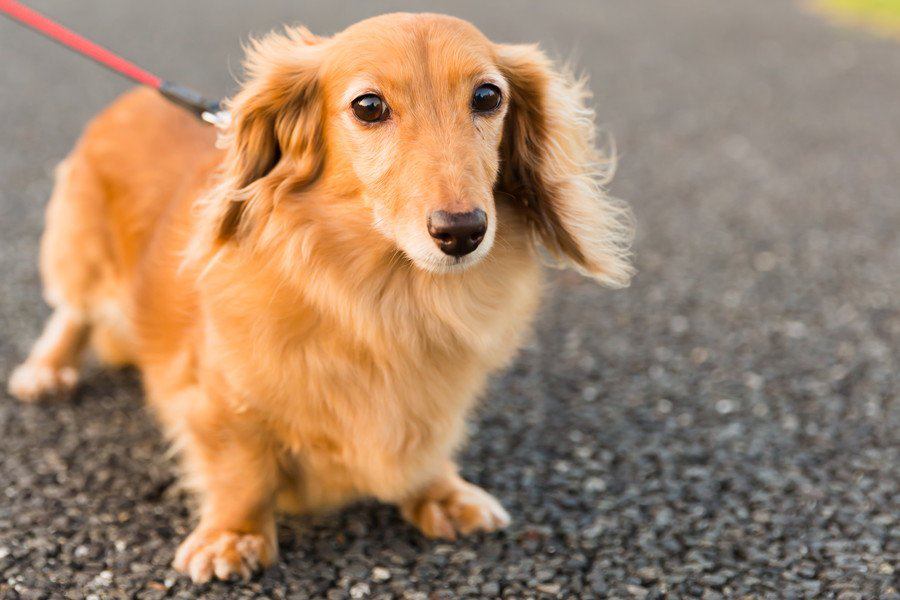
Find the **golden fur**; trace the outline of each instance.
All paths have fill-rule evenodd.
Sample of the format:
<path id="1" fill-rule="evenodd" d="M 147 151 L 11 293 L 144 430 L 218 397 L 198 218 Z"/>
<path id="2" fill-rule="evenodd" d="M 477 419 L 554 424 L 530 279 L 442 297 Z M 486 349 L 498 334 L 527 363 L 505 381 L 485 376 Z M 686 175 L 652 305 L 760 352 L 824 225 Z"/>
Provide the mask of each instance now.
<path id="1" fill-rule="evenodd" d="M 59 169 L 41 247 L 41 270 L 53 315 L 28 359 L 11 376 L 10 391 L 26 401 L 73 387 L 81 351 L 88 341 L 105 362 L 139 366 L 150 403 L 183 459 L 186 476 L 201 499 L 200 523 L 178 551 L 174 565 L 197 581 L 248 574 L 276 559 L 275 510 L 314 511 L 370 496 L 395 505 L 428 536 L 447 536 L 504 526 L 509 518 L 496 499 L 458 477 L 452 456 L 464 437 L 464 422 L 489 373 L 508 363 L 525 335 L 539 296 L 539 263 L 535 242 L 604 284 L 624 286 L 630 277 L 628 211 L 603 195 L 603 163 L 594 147 L 592 116 L 583 83 L 553 66 L 535 46 L 495 45 L 465 21 L 437 15 L 393 14 L 366 20 L 328 39 L 296 27 L 254 42 L 248 52 L 247 81 L 228 105 L 232 117 L 216 148 L 214 131 L 148 90 L 131 91 L 97 117 Z M 454 259 L 440 253 L 426 231 L 425 216 L 434 210 L 465 211 L 479 208 L 487 214 L 488 232 L 473 254 Z M 373 126 L 356 121 L 349 108 L 352 98 L 376 89 L 392 107 L 391 120 Z M 500 88 L 504 101 L 496 114 L 473 115 L 468 104 L 473 89 L 486 81 Z"/>

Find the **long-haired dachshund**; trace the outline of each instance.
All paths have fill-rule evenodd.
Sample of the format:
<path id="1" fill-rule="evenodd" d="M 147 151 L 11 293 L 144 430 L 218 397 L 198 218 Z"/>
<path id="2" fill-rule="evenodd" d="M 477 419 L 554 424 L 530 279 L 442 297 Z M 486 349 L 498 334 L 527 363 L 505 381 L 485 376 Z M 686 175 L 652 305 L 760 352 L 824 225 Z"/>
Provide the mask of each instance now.
<path id="1" fill-rule="evenodd" d="M 183 460 L 186 481 L 197 490 L 201 504 L 200 523 L 178 550 L 173 565 L 197 581 L 247 575 L 277 558 L 275 512 L 325 510 L 365 496 L 393 504 L 428 537 L 446 537 L 504 527 L 510 518 L 493 496 L 460 478 L 453 456 L 464 437 L 464 422 L 490 373 L 508 363 L 528 330 L 539 296 L 539 246 L 604 284 L 621 287 L 629 282 L 631 229 L 628 208 L 605 197 L 604 162 L 594 145 L 594 127 L 584 84 L 553 65 L 534 45 L 495 45 L 465 21 L 440 15 L 390 14 L 363 21 L 332 37 L 319 37 L 298 26 L 257 40 L 248 51 L 246 83 L 227 104 L 232 120 L 217 133 L 148 89 L 128 93 L 94 119 L 58 171 L 40 251 L 46 301 L 55 309 L 28 359 L 10 376 L 10 393 L 25 401 L 62 393 L 76 384 L 80 354 L 88 344 L 107 365 L 138 365 L 150 403 Z"/>

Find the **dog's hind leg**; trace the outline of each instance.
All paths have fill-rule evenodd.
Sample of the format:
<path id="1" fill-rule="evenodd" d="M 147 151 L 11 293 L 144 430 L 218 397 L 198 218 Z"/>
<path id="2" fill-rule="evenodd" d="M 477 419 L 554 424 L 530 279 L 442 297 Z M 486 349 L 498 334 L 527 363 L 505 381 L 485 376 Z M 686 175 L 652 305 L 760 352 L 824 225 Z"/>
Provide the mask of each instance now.
<path id="1" fill-rule="evenodd" d="M 65 395 L 72 390 L 77 382 L 79 358 L 86 339 L 87 327 L 83 317 L 73 311 L 64 307 L 57 308 L 47 322 L 41 335 L 35 344 L 27 360 L 12 372 L 8 385 L 10 394 L 23 401 L 36 401 L 44 397 Z"/>
<path id="2" fill-rule="evenodd" d="M 10 394 L 24 401 L 35 401 L 44 397 L 64 395 L 77 383 L 79 362 L 88 338 L 90 317 L 96 310 L 97 299 L 107 287 L 112 267 L 105 216 L 103 187 L 90 165 L 77 151 L 57 169 L 55 187 L 46 212 L 46 224 L 41 243 L 41 271 L 45 298 L 54 310 L 28 357 L 11 375 L 8 384 Z"/>

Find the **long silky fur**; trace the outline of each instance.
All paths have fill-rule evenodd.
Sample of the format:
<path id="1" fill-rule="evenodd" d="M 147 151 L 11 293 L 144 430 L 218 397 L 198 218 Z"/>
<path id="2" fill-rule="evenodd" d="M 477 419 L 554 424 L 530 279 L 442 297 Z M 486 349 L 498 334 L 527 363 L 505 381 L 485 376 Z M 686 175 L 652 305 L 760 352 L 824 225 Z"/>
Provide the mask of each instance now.
<path id="1" fill-rule="evenodd" d="M 402 515 L 432 537 L 501 527 L 510 520 L 496 500 L 459 477 L 453 456 L 465 437 L 465 422 L 491 374 L 509 363 L 528 334 L 540 295 L 539 242 L 567 263 L 606 285 L 623 286 L 630 277 L 631 213 L 603 191 L 613 164 L 598 152 L 586 82 L 555 66 L 535 47 L 494 45 L 468 23 L 445 16 L 396 14 L 369 19 L 327 39 L 294 27 L 248 44 L 245 82 L 226 106 L 232 115 L 216 143 L 212 131 L 146 89 L 127 94 L 94 120 L 60 170 L 42 245 L 44 286 L 56 310 L 28 360 L 12 375 L 11 392 L 27 400 L 74 380 L 76 360 L 90 331 L 102 356 L 139 366 L 150 404 L 184 463 L 184 479 L 200 494 L 200 524 L 176 554 L 175 566 L 198 581 L 244 573 L 253 565 L 267 565 L 276 558 L 275 507 L 306 512 L 336 507 L 363 496 L 398 504 Z M 437 248 L 425 225 L 432 210 L 469 211 L 482 208 L 490 225 L 478 249 L 464 257 L 449 257 Z M 405 117 L 372 128 L 348 114 L 352 96 L 377 83 Z M 508 97 L 491 115 L 470 113 L 471 89 L 489 77 Z M 380 81 L 358 59 L 360 49 L 378 49 Z M 442 109 L 434 112 L 410 91 L 431 90 Z"/>

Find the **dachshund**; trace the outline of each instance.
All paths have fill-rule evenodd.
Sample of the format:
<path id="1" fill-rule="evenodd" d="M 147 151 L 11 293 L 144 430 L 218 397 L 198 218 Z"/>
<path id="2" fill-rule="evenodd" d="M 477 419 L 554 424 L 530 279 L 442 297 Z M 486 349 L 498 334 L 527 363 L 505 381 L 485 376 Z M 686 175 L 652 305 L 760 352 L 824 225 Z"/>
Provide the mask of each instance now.
<path id="1" fill-rule="evenodd" d="M 627 286 L 632 275 L 630 254 L 633 226 L 628 206 L 604 193 L 611 162 L 598 149 L 586 83 L 547 58 L 537 46 L 495 44 L 464 20 L 433 14 L 388 14 L 362 21 L 331 37 L 319 37 L 298 26 L 271 33 L 248 45 L 245 83 L 226 103 L 231 119 L 216 131 L 146 88 L 127 93 L 95 118 L 58 169 L 41 244 L 40 265 L 46 300 L 54 310 L 28 358 L 10 377 L 9 392 L 25 402 L 66 393 L 76 384 L 81 355 L 90 347 L 103 364 L 138 366 L 150 406 L 181 459 L 185 481 L 199 495 L 199 523 L 175 554 L 174 567 L 197 582 L 248 576 L 277 560 L 276 513 L 328 510 L 365 497 L 392 504 L 427 537 L 447 538 L 505 527 L 510 517 L 492 495 L 461 478 L 453 457 L 464 439 L 465 423 L 490 374 L 508 364 L 528 333 L 541 291 L 541 264 L 551 258 L 611 287 Z"/>

